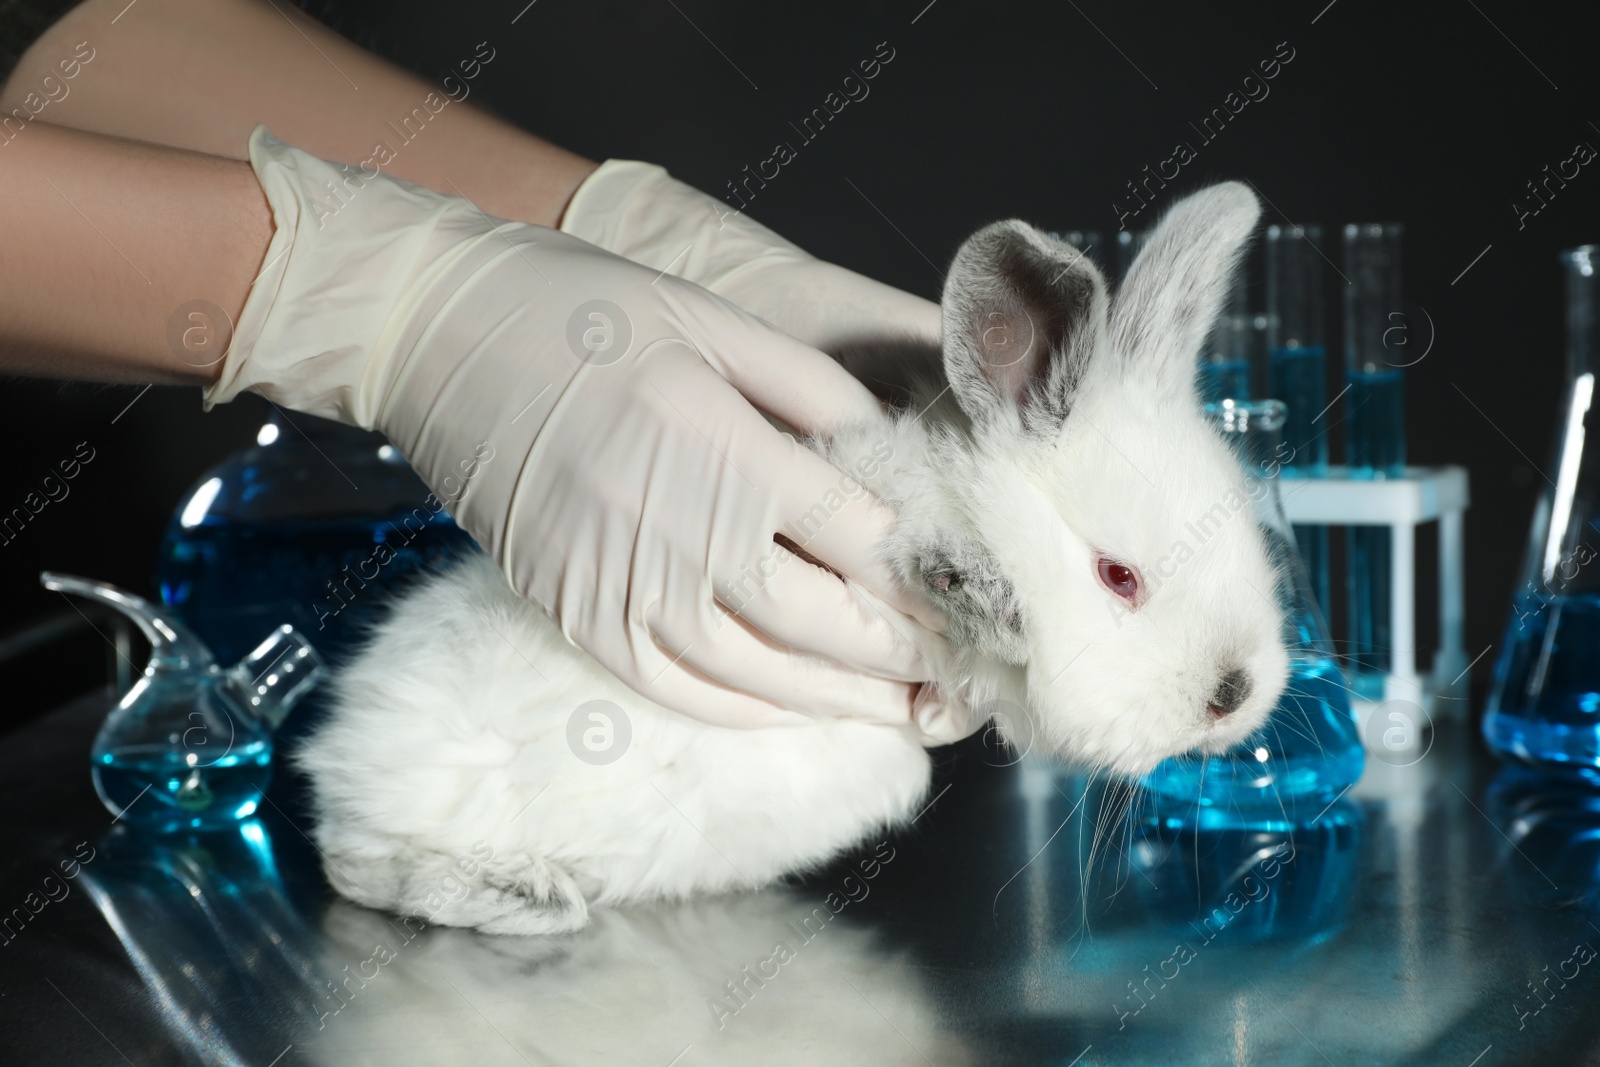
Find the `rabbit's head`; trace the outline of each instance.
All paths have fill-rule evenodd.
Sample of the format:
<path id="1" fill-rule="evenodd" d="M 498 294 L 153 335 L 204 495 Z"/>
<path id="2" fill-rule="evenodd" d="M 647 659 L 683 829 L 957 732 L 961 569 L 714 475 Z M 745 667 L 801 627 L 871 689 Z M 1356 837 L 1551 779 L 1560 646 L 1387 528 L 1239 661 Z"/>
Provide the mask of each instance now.
<path id="1" fill-rule="evenodd" d="M 1023 706 L 1034 747 L 1126 773 L 1142 773 L 1167 756 L 1196 749 L 1215 753 L 1260 728 L 1287 684 L 1288 660 L 1276 590 L 1280 575 L 1252 508 L 1261 486 L 1248 483 L 1240 461 L 1205 417 L 1195 387 L 1197 356 L 1260 210 L 1248 187 L 1228 182 L 1181 200 L 1160 223 L 1113 299 L 1098 269 L 1080 253 L 1018 221 L 996 223 L 968 238 L 953 260 L 943 295 L 943 362 L 949 393 L 898 417 L 891 457 L 870 484 L 900 511 L 892 549 L 904 580 L 925 590 L 943 612 L 958 656 L 950 671 L 976 708 L 998 699 Z"/>

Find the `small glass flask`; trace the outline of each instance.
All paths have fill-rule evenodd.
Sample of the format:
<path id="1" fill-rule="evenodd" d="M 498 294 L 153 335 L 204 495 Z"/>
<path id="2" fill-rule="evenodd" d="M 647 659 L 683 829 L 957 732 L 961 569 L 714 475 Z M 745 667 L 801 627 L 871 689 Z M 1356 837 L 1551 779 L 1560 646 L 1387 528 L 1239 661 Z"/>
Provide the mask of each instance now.
<path id="1" fill-rule="evenodd" d="M 280 625 L 239 662 L 228 668 L 219 667 L 207 646 L 184 625 L 149 602 L 107 584 L 45 571 L 40 578 L 46 589 L 89 598 L 118 611 L 136 623 L 152 647 L 142 675 L 109 714 L 91 749 L 91 771 L 98 796 L 117 821 L 160 831 L 232 829 L 255 813 L 272 774 L 273 735 L 294 705 L 314 687 L 324 672 L 324 662 L 308 641 L 290 625 Z"/>
<path id="2" fill-rule="evenodd" d="M 1285 451 L 1281 442 L 1286 406 L 1277 400 L 1243 402 L 1229 400 L 1205 408 L 1244 464 L 1257 519 L 1280 570 L 1275 596 L 1284 621 L 1284 640 L 1290 655 L 1290 677 L 1283 697 L 1259 733 L 1219 755 L 1204 757 L 1191 754 L 1166 760 L 1141 781 L 1155 797 L 1155 819 L 1168 826 L 1285 828 L 1313 819 L 1362 775 L 1365 756 L 1345 682 L 1332 651 L 1331 640 L 1282 509 L 1277 480 Z"/>
<path id="3" fill-rule="evenodd" d="M 1562 253 L 1567 293 L 1567 385 L 1557 418 L 1558 432 L 1553 484 L 1547 484 L 1536 506 L 1523 565 L 1500 652 L 1483 728 L 1488 745 L 1502 756 L 1537 765 L 1571 769 L 1600 782 L 1600 442 L 1588 440 L 1587 430 L 1600 428 L 1592 409 L 1600 362 L 1600 246 L 1587 245 Z"/>

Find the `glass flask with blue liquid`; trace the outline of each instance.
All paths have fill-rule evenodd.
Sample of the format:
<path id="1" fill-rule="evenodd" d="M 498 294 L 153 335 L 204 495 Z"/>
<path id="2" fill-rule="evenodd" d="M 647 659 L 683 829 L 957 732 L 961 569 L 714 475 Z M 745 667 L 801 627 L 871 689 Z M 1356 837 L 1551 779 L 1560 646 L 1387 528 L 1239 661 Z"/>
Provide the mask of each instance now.
<path id="1" fill-rule="evenodd" d="M 1288 828 L 1315 818 L 1361 776 L 1365 758 L 1347 687 L 1280 502 L 1277 477 L 1284 453 L 1282 435 L 1286 414 L 1283 402 L 1269 400 L 1253 402 L 1228 401 L 1205 408 L 1246 466 L 1258 521 L 1274 559 L 1279 560 L 1279 579 L 1275 594 L 1284 622 L 1284 640 L 1290 655 L 1290 675 L 1286 690 L 1262 730 L 1221 755 L 1186 755 L 1166 760 L 1140 782 L 1152 796 L 1152 818 L 1167 826 Z"/>
<path id="2" fill-rule="evenodd" d="M 272 774 L 273 735 L 293 706 L 316 685 L 324 671 L 323 661 L 304 636 L 287 624 L 275 628 L 233 667 L 221 668 L 204 643 L 182 624 L 148 602 L 104 583 L 45 571 L 40 578 L 47 589 L 89 598 L 123 613 L 137 625 L 152 647 L 143 673 L 108 716 L 91 749 L 92 776 L 98 796 L 119 821 L 160 831 L 232 829 L 255 813 Z"/>
<path id="3" fill-rule="evenodd" d="M 1266 294 L 1269 327 L 1267 395 L 1283 401 L 1288 407 L 1283 438 L 1288 449 L 1287 472 L 1301 477 L 1326 478 L 1329 464 L 1325 310 L 1321 228 L 1314 226 L 1272 226 L 1266 231 Z M 1294 527 L 1295 539 L 1306 567 L 1316 601 L 1326 615 L 1331 602 L 1328 527 L 1304 525 Z"/>
<path id="4" fill-rule="evenodd" d="M 1562 253 L 1567 293 L 1567 383 L 1560 413 L 1553 483 L 1546 486 L 1536 506 L 1526 555 L 1499 655 L 1483 728 L 1489 746 L 1502 756 L 1546 768 L 1564 768 L 1600 782 L 1600 449 L 1587 431 L 1600 428 L 1593 412 L 1596 376 L 1600 369 L 1600 246 L 1589 245 Z"/>
<path id="5" fill-rule="evenodd" d="M 427 566 L 472 546 L 472 539 L 454 523 L 447 508 L 382 436 L 298 413 L 290 417 L 275 412 L 258 432 L 257 443 L 206 472 L 177 508 L 165 534 L 156 576 L 160 597 L 169 614 L 187 623 L 224 662 L 244 655 L 270 627 L 288 622 L 306 634 L 323 654 L 334 658 L 354 644 L 383 601 L 383 592 Z"/>

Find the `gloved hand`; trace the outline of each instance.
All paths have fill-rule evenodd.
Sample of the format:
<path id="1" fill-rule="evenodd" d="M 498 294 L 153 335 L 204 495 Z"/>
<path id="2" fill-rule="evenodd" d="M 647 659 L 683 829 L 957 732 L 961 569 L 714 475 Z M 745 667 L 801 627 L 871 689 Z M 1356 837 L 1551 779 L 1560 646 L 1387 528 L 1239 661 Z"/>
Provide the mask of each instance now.
<path id="1" fill-rule="evenodd" d="M 774 543 L 780 531 L 893 606 L 934 621 L 933 609 L 898 585 L 875 551 L 892 520 L 885 507 L 843 474 L 768 424 L 752 403 L 806 434 L 873 413 L 877 402 L 829 359 L 692 284 L 645 268 L 554 230 L 487 218 L 467 201 L 308 156 L 258 128 L 250 141 L 250 160 L 270 203 L 277 228 L 208 405 L 250 389 L 281 405 L 384 432 L 523 594 L 540 604 L 572 640 L 642 695 L 712 724 L 746 727 L 802 722 L 804 713 L 906 723 L 932 666 L 916 646 L 938 652 L 943 640 L 900 612 L 866 603 L 837 578 Z"/>
<path id="2" fill-rule="evenodd" d="M 938 346 L 942 320 L 939 305 L 816 258 L 731 206 L 672 178 L 664 168 L 644 162 L 612 159 L 604 163 L 578 187 L 559 224 L 563 231 L 636 262 L 698 284 L 818 350 L 837 354 L 850 346 L 910 340 Z M 929 744 L 947 744 L 971 734 L 982 725 L 954 692 L 936 693 L 929 687 L 917 698 L 916 721 Z"/>
<path id="3" fill-rule="evenodd" d="M 850 343 L 912 339 L 937 345 L 940 334 L 940 306 L 816 258 L 730 206 L 674 179 L 658 165 L 626 160 L 608 160 L 592 173 L 577 189 L 560 222 L 562 230 L 616 254 L 698 284 L 818 350 L 835 353 Z"/>

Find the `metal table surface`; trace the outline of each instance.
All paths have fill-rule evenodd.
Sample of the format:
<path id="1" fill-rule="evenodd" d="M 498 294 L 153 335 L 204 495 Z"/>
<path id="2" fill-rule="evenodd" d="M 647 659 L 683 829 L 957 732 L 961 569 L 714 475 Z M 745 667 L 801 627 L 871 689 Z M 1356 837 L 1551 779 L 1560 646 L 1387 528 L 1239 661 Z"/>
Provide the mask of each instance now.
<path id="1" fill-rule="evenodd" d="M 300 783 L 281 768 L 261 817 L 235 834 L 152 842 L 115 824 L 92 795 L 85 755 L 108 698 L 96 694 L 67 706 L 0 743 L 0 1060 L 33 1064 L 536 1064 L 983 1064 L 1413 1064 L 1600 1063 L 1597 883 L 1600 869 L 1600 799 L 1583 790 L 1496 766 L 1464 727 L 1441 727 L 1426 758 L 1406 769 L 1375 763 L 1362 785 L 1296 834 L 1175 834 L 1115 819 L 1121 796 L 1084 793 L 1081 782 L 1031 759 L 1011 766 L 976 742 L 942 753 L 933 803 L 911 826 L 783 889 L 599 914 L 585 932 L 557 938 L 496 938 L 409 922 L 342 902 L 327 887 L 308 839 Z M 1095 847 L 1094 824 L 1120 825 Z"/>

